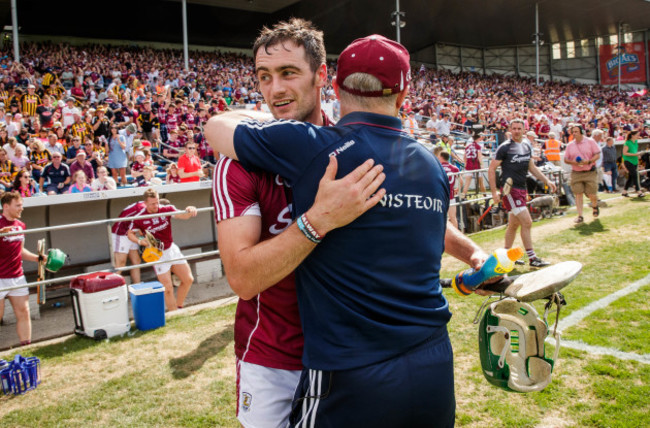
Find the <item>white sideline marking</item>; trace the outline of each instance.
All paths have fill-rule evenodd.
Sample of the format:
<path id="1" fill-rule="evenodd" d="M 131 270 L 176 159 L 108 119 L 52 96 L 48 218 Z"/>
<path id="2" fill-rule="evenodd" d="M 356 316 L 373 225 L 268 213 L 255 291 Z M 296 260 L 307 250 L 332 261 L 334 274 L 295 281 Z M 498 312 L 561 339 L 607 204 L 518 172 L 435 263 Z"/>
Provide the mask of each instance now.
<path id="1" fill-rule="evenodd" d="M 559 322 L 559 330 L 562 331 L 577 324 L 596 310 L 604 308 L 620 298 L 637 291 L 644 286 L 650 284 L 650 275 L 637 281 L 620 290 L 617 291 L 578 310 L 573 312 L 568 316 Z"/>
<path id="2" fill-rule="evenodd" d="M 558 330 L 562 331 L 575 325 L 595 311 L 606 307 L 620 298 L 637 291 L 644 286 L 650 284 L 650 274 L 624 288 L 594 302 L 574 312 L 559 322 Z M 561 340 L 561 346 L 569 348 L 584 351 L 596 355 L 609 355 L 624 360 L 631 360 L 646 364 L 650 364 L 650 354 L 641 354 L 629 353 L 613 348 L 599 346 L 589 345 L 581 341 L 575 341 Z M 545 341 L 555 346 L 555 342 L 554 338 L 549 336 Z"/>
<path id="3" fill-rule="evenodd" d="M 591 354 L 598 355 L 608 355 L 624 360 L 631 360 L 646 364 L 650 364 L 650 354 L 639 354 L 624 352 L 614 348 L 590 345 L 580 341 L 575 341 L 561 340 L 561 347 L 564 347 L 584 351 Z M 549 337 L 546 341 L 555 346 L 555 338 Z"/>

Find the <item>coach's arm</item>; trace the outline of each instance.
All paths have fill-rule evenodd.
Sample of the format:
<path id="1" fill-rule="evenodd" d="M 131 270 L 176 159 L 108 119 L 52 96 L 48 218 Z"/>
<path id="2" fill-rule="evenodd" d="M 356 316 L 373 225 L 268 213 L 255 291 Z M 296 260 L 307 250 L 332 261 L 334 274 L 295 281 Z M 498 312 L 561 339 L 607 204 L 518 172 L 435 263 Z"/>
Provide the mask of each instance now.
<path id="1" fill-rule="evenodd" d="M 271 114 L 263 112 L 251 110 L 238 110 L 217 115 L 210 118 L 204 128 L 205 137 L 215 153 L 217 152 L 233 159 L 238 160 L 234 148 L 234 133 L 237 126 L 242 120 L 249 119 L 264 121 L 273 119 Z"/>

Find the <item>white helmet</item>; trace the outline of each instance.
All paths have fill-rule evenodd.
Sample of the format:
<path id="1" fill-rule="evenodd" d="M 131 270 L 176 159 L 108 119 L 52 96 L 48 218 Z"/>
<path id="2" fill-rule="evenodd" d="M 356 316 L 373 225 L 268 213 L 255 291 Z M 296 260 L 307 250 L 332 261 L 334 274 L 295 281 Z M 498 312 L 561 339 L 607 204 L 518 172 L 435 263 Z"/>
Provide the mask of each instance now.
<path id="1" fill-rule="evenodd" d="M 556 323 L 555 329 L 556 349 L 552 360 L 545 356 L 545 340 L 549 332 L 546 320 L 549 305 L 542 321 L 534 307 L 513 298 L 506 298 L 493 303 L 485 310 L 479 326 L 479 348 L 483 374 L 490 383 L 508 391 L 523 392 L 542 391 L 551 381 L 551 376 L 560 346 Z"/>

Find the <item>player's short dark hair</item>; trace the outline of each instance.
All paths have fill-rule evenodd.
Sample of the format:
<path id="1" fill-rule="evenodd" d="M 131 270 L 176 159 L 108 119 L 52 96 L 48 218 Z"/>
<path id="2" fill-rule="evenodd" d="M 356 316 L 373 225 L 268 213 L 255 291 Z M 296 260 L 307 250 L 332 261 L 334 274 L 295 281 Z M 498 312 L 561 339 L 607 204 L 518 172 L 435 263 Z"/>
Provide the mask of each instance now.
<path id="1" fill-rule="evenodd" d="M 261 31 L 253 46 L 253 57 L 255 58 L 257 53 L 260 48 L 264 48 L 267 53 L 269 47 L 289 41 L 297 45 L 304 47 L 308 62 L 312 71 L 316 72 L 321 65 L 325 63 L 326 58 L 326 54 L 323 37 L 323 32 L 319 30 L 309 21 L 298 18 L 291 18 L 290 20 L 279 22 L 270 28 L 265 26 Z"/>
<path id="2" fill-rule="evenodd" d="M 446 151 L 443 150 L 443 151 L 439 153 L 439 156 L 444 160 L 447 162 L 449 162 L 450 158 L 450 154 Z"/>
<path id="3" fill-rule="evenodd" d="M 11 192 L 6 192 L 1 196 L 0 201 L 0 206 L 9 205 L 15 200 L 22 199 L 22 197 L 19 192 L 13 191 L 9 191 Z"/>

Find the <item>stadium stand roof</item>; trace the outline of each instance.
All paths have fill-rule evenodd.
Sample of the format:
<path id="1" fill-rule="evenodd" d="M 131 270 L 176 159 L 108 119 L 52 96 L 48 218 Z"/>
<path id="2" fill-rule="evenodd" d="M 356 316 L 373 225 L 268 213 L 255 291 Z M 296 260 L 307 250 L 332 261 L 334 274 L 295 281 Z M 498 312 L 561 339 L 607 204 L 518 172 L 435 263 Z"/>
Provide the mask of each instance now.
<path id="1" fill-rule="evenodd" d="M 355 38 L 374 33 L 395 37 L 395 28 L 391 26 L 391 13 L 397 8 L 394 0 L 188 0 L 189 44 L 248 48 L 261 27 L 294 16 L 310 19 L 324 31 L 328 53 L 338 53 Z M 181 0 L 113 0 L 99 3 L 82 0 L 63 0 L 53 3 L 34 0 L 20 0 L 18 4 L 18 17 L 21 34 L 32 34 L 156 41 L 182 43 Z M 400 0 L 400 8 L 406 15 L 401 40 L 412 53 L 436 43 L 443 43 L 477 47 L 511 46 L 531 44 L 534 31 L 535 0 Z M 620 21 L 631 31 L 644 30 L 650 26 L 650 0 L 538 0 L 541 38 L 548 43 L 580 39 L 616 33 Z M 0 18 L 5 26 L 11 24 L 11 0 L 0 0 Z"/>

